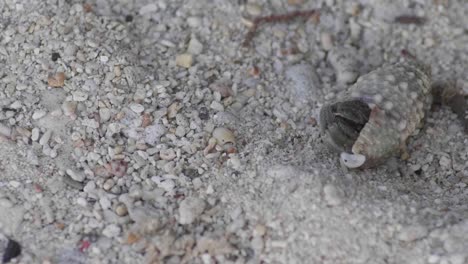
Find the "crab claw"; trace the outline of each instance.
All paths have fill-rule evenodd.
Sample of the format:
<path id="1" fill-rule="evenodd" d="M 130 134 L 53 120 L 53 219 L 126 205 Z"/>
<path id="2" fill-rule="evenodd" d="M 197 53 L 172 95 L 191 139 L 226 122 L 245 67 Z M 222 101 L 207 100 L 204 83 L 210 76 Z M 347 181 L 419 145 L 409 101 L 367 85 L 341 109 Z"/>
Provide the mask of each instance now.
<path id="1" fill-rule="evenodd" d="M 352 154 L 344 152 L 343 151 L 340 155 L 340 159 L 341 161 L 346 167 L 351 168 L 357 168 L 361 166 L 365 163 L 366 159 L 367 158 L 363 155 L 359 154 Z"/>

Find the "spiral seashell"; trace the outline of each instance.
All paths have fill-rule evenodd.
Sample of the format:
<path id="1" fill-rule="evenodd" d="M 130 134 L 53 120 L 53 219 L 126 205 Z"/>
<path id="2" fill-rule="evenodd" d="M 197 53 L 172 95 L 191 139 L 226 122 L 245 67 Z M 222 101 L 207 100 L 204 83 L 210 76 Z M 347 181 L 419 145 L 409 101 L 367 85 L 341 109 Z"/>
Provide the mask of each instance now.
<path id="1" fill-rule="evenodd" d="M 339 96 L 337 101 L 323 106 L 320 112 L 320 121 L 321 129 L 325 139 L 340 155 L 341 161 L 349 168 L 360 168 L 376 166 L 399 151 L 403 149 L 409 136 L 413 134 L 421 124 L 424 117 L 430 108 L 432 102 L 431 87 L 431 72 L 430 67 L 423 64 L 413 58 L 407 58 L 401 62 L 384 66 L 360 77 L 348 90 Z"/>

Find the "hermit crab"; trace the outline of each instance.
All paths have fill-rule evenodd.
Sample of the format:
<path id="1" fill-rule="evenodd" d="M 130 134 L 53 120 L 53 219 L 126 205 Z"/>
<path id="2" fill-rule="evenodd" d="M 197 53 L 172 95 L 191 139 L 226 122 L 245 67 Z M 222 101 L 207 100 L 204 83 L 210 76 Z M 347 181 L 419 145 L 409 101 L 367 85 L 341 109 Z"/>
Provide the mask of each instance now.
<path id="1" fill-rule="evenodd" d="M 406 142 L 422 125 L 423 120 L 430 109 L 434 99 L 443 99 L 460 117 L 466 128 L 468 123 L 465 114 L 467 108 L 465 99 L 446 89 L 445 91 L 431 82 L 431 67 L 424 64 L 408 53 L 403 51 L 402 61 L 394 64 L 387 64 L 362 76 L 332 103 L 324 105 L 320 111 L 320 126 L 323 139 L 334 150 L 340 154 L 340 160 L 347 168 L 367 168 L 377 166 L 393 155 L 400 153 L 404 157 L 408 157 L 406 150 Z"/>

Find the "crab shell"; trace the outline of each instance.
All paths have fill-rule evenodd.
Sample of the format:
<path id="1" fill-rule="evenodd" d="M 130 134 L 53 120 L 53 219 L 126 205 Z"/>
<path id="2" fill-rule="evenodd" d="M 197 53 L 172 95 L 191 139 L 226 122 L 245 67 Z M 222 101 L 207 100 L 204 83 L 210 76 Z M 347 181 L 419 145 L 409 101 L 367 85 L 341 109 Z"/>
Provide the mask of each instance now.
<path id="1" fill-rule="evenodd" d="M 351 153 L 341 152 L 341 161 L 349 168 L 368 168 L 378 165 L 391 156 L 395 155 L 406 144 L 406 140 L 421 126 L 423 119 L 432 104 L 431 85 L 431 68 L 413 59 L 407 59 L 397 63 L 383 66 L 360 77 L 336 102 L 343 102 L 357 99 L 368 104 L 371 110 L 368 122 L 364 125 L 351 149 Z"/>

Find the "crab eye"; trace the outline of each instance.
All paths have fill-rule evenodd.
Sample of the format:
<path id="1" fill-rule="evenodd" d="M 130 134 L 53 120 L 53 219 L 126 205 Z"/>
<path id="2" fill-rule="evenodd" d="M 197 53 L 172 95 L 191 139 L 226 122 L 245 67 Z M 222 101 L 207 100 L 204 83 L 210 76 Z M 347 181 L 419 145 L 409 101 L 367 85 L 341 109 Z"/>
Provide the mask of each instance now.
<path id="1" fill-rule="evenodd" d="M 352 154 L 344 152 L 343 151 L 340 155 L 340 158 L 344 165 L 349 168 L 357 168 L 361 166 L 365 163 L 366 159 L 367 158 L 363 155 L 359 154 Z"/>

